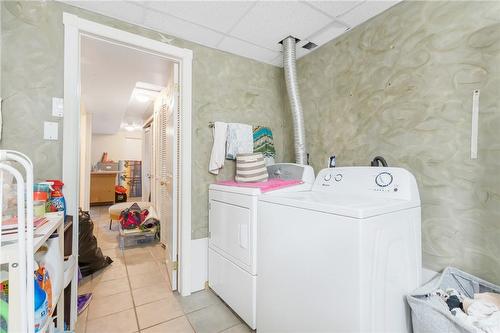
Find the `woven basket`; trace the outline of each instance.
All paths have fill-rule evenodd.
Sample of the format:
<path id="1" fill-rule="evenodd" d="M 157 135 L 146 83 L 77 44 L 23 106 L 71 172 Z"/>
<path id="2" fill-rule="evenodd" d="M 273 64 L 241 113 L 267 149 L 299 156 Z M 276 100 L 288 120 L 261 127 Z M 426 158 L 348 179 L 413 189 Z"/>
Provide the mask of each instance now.
<path id="1" fill-rule="evenodd" d="M 238 182 L 263 182 L 268 180 L 268 173 L 262 153 L 253 153 L 249 154 L 238 154 L 236 157 L 236 175 L 235 180 Z"/>

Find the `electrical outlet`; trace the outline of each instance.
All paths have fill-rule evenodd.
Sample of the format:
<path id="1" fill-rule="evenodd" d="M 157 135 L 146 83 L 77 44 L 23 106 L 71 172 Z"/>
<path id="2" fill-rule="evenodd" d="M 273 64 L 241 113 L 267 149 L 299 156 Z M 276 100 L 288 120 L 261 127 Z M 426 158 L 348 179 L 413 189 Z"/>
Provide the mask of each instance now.
<path id="1" fill-rule="evenodd" d="M 44 139 L 47 140 L 58 140 L 58 123 L 56 122 L 51 122 L 45 121 L 44 124 Z"/>
<path id="2" fill-rule="evenodd" d="M 64 109 L 64 102 L 62 98 L 53 97 L 52 100 L 52 116 L 57 117 L 63 117 Z"/>

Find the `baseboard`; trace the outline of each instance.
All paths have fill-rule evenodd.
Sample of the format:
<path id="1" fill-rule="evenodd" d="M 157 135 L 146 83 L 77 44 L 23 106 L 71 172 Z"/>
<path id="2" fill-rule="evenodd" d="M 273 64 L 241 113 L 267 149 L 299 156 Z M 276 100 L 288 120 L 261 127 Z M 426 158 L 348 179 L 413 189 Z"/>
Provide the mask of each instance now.
<path id="1" fill-rule="evenodd" d="M 191 240 L 191 263 L 192 261 L 191 270 L 191 292 L 194 292 L 205 289 L 206 283 L 208 280 L 208 238 L 200 238 L 202 239 Z"/>

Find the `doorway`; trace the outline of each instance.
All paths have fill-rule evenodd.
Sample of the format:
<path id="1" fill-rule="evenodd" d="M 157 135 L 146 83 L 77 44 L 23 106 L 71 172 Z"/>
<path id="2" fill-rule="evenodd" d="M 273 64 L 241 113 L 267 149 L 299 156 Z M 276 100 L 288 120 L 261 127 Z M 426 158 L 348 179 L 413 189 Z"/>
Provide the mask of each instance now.
<path id="1" fill-rule="evenodd" d="M 178 163 L 173 163 L 169 175 L 171 181 L 167 186 L 171 192 L 172 228 L 166 237 L 171 237 L 167 243 L 174 248 L 167 260 L 172 268 L 169 272 L 173 280 L 178 280 L 178 289 L 181 295 L 186 296 L 190 294 L 190 273 L 191 218 L 191 78 L 192 51 L 179 48 L 82 19 L 74 15 L 64 13 L 65 37 L 64 110 L 65 110 L 63 152 L 63 179 L 67 188 L 68 215 L 78 216 L 79 197 L 83 192 L 80 185 L 80 169 L 86 169 L 81 164 L 84 154 L 81 147 L 88 147 L 88 143 L 81 145 L 83 135 L 76 135 L 80 130 L 82 121 L 89 125 L 89 118 L 81 119 L 80 112 L 82 98 L 81 89 L 81 52 L 82 38 L 92 38 L 168 59 L 176 65 L 178 82 L 170 88 L 176 95 L 175 101 L 170 100 L 162 105 L 169 105 L 172 117 L 158 120 L 171 121 L 171 130 L 167 131 L 171 136 L 172 143 L 177 150 L 172 150 L 172 156 L 176 157 Z M 154 122 L 150 138 L 153 144 L 152 157 L 149 161 L 152 170 L 151 177 L 158 171 L 155 166 L 155 150 L 159 143 L 157 138 L 161 133 L 155 135 Z M 154 193 L 161 193 L 155 187 L 161 186 L 164 179 L 157 182 L 151 180 L 151 198 L 154 203 L 157 199 Z M 78 238 L 74 236 L 73 243 L 75 253 L 78 248 Z M 76 286 L 72 286 L 72 296 L 77 294 Z M 76 316 L 72 314 L 71 327 L 74 327 L 74 320 Z M 72 297 L 71 301 L 76 303 L 76 297 Z M 162 129 L 161 124 L 156 129 Z M 178 256 L 174 253 L 178 249 Z M 141 181 L 145 178 L 142 174 Z M 144 130 L 143 139 L 146 135 Z"/>

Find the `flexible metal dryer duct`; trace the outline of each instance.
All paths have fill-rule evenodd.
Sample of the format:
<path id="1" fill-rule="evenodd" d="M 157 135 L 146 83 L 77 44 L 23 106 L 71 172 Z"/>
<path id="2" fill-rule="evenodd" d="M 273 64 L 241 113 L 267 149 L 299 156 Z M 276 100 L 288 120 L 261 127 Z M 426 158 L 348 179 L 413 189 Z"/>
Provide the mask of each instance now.
<path id="1" fill-rule="evenodd" d="M 304 165 L 308 164 L 308 159 L 306 149 L 305 132 L 304 125 L 303 112 L 299 92 L 296 71 L 296 39 L 290 35 L 282 41 L 283 47 L 283 54 L 284 56 L 283 60 L 285 76 L 285 80 L 290 103 L 293 121 L 294 134 L 295 154 L 296 163 Z"/>

